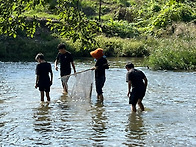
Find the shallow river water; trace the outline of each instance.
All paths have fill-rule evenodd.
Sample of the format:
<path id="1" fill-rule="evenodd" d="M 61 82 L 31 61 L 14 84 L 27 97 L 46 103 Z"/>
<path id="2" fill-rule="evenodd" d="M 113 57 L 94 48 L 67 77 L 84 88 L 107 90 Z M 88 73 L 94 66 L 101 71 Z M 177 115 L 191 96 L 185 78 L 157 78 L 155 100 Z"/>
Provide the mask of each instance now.
<path id="1" fill-rule="evenodd" d="M 125 63 L 130 59 L 124 58 L 113 59 L 108 58 L 111 68 L 105 72 L 107 80 L 103 89 L 104 93 L 104 102 L 102 103 L 96 101 L 95 85 L 93 91 L 91 99 L 84 98 L 82 99 L 74 99 L 62 94 L 62 89 L 59 77 L 59 72 L 54 70 L 54 65 L 52 62 L 54 77 L 54 81 L 51 90 L 51 101 L 49 105 L 40 104 L 40 95 L 38 90 L 34 88 L 35 78 L 35 70 L 36 62 L 0 62 L 0 146 L 4 147 L 21 146 L 53 146 L 61 147 L 94 146 L 103 146 L 107 147 L 112 146 L 121 147 L 125 146 L 168 147 L 174 147 L 196 146 L 196 84 L 196 72 L 188 72 L 182 71 L 178 72 L 170 71 L 154 71 L 140 66 L 141 60 L 132 60 L 138 68 L 144 71 L 149 81 L 147 92 L 143 101 L 146 111 L 142 112 L 132 113 L 128 103 L 127 90 L 127 84 L 125 81 L 126 70 L 124 68 Z M 96 63 L 91 59 L 75 61 L 77 71 L 81 71 L 90 68 Z"/>

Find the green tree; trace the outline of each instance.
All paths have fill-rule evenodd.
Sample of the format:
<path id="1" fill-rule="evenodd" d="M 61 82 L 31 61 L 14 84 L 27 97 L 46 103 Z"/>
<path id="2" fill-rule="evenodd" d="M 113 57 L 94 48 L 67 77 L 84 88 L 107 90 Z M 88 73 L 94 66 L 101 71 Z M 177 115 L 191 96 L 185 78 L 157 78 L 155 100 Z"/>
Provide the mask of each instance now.
<path id="1" fill-rule="evenodd" d="M 80 1 L 78 0 L 56 0 L 56 6 L 52 9 L 56 9 L 55 11 L 59 17 L 61 19 L 54 21 L 50 19 L 47 19 L 48 22 L 46 23 L 50 28 L 50 29 L 58 32 L 61 36 L 71 38 L 74 43 L 77 39 L 81 41 L 84 48 L 96 43 L 94 39 L 94 38 L 96 34 L 98 30 L 99 32 L 99 25 L 94 21 L 88 20 L 85 15 L 84 15 L 80 9 Z M 36 6 L 40 5 L 44 6 L 50 3 L 50 0 L 9 0 L 3 1 L 5 0 L 0 0 L 0 35 L 5 35 L 12 36 L 15 38 L 17 35 L 19 30 L 25 31 L 27 35 L 33 37 L 37 27 L 39 26 L 39 22 L 37 17 L 33 15 L 33 20 L 32 18 L 30 19 L 25 16 L 25 12 L 26 12 L 37 7 Z"/>

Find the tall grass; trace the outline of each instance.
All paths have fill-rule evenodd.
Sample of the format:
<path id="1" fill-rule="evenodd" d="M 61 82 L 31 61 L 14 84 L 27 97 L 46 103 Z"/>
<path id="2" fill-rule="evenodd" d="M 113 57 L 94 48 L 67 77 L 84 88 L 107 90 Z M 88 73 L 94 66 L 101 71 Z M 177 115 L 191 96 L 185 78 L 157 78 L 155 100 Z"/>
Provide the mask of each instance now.
<path id="1" fill-rule="evenodd" d="M 188 41 L 183 39 L 184 38 L 177 38 L 173 37 L 169 39 L 159 39 L 159 43 L 158 46 L 154 46 L 154 49 L 152 49 L 149 57 L 148 58 L 148 62 L 147 60 L 148 65 L 154 69 L 161 69 L 174 70 L 178 69 L 187 70 L 195 70 L 196 68 L 196 53 L 195 40 Z"/>
<path id="2" fill-rule="evenodd" d="M 139 39 L 130 38 L 128 39 L 123 39 L 118 37 L 114 37 L 108 38 L 104 36 L 100 36 L 96 38 L 99 45 L 99 47 L 103 48 L 105 52 L 106 56 L 110 56 L 117 57 L 117 56 L 124 57 L 141 57 L 145 56 L 149 54 L 149 52 L 146 47 L 145 42 L 145 40 Z"/>

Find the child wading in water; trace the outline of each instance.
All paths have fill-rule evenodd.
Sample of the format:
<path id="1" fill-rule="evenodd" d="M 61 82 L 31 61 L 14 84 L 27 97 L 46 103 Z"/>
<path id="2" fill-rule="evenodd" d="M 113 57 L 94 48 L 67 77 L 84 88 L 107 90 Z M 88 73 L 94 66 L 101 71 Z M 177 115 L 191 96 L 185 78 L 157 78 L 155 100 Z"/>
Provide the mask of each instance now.
<path id="1" fill-rule="evenodd" d="M 36 55 L 35 59 L 38 63 L 36 67 L 36 79 L 35 88 L 39 87 L 39 89 L 41 97 L 41 101 L 44 102 L 44 91 L 45 91 L 48 103 L 50 101 L 50 97 L 49 93 L 50 91 L 50 87 L 52 84 L 53 78 L 53 74 L 51 66 L 51 64 L 46 62 L 44 59 L 44 55 L 41 53 L 40 53 Z M 50 76 L 49 78 L 49 74 L 50 72 Z"/>
<path id="2" fill-rule="evenodd" d="M 139 70 L 134 68 L 134 64 L 130 63 L 128 63 L 125 67 L 127 70 L 128 71 L 126 75 L 126 81 L 128 84 L 128 91 L 127 95 L 129 98 L 129 104 L 133 105 L 132 106 L 132 111 L 135 112 L 136 112 L 136 104 L 138 104 L 141 110 L 144 111 L 144 107 L 142 102 L 143 98 L 145 95 L 146 90 L 148 82 L 148 81 L 145 75 L 142 71 Z"/>
<path id="3" fill-rule="evenodd" d="M 67 83 L 69 79 L 69 77 L 68 75 L 72 74 L 71 73 L 71 64 L 75 74 L 76 72 L 75 66 L 74 64 L 72 54 L 66 50 L 66 46 L 63 44 L 59 44 L 57 48 L 59 52 L 56 58 L 55 63 L 55 68 L 58 72 L 58 63 L 60 63 L 60 72 L 62 84 L 64 91 L 63 93 L 68 93 L 68 85 Z"/>
<path id="4" fill-rule="evenodd" d="M 109 69 L 109 65 L 106 58 L 105 58 L 103 53 L 103 49 L 99 48 L 94 51 L 90 52 L 91 56 L 96 59 L 96 62 L 95 67 L 91 68 L 95 70 L 95 82 L 96 86 L 97 98 L 98 100 L 103 101 L 103 96 L 102 92 L 103 93 L 102 89 L 106 80 L 105 73 L 105 69 Z"/>

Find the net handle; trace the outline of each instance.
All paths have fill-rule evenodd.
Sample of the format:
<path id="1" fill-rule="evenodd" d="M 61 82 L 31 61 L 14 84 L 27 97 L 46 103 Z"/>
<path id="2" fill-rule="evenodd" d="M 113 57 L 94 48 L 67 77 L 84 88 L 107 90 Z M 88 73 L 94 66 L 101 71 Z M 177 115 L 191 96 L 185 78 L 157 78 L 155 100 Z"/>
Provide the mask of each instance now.
<path id="1" fill-rule="evenodd" d="M 62 79 L 63 77 L 67 77 L 81 73 L 91 70 L 95 70 L 91 68 L 92 69 L 88 69 L 81 71 L 71 74 L 60 77 L 59 79 Z"/>

